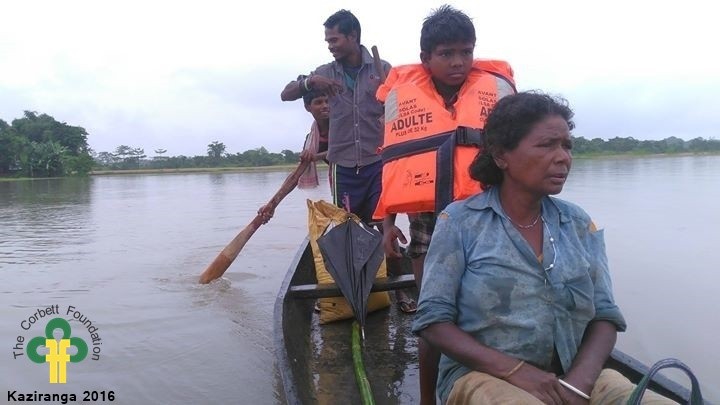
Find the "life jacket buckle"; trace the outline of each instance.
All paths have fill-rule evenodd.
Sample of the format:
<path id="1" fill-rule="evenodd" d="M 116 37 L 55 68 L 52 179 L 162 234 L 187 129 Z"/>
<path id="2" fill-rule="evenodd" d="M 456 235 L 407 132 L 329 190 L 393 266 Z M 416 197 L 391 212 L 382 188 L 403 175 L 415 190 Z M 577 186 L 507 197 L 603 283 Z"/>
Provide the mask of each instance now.
<path id="1" fill-rule="evenodd" d="M 455 133 L 457 145 L 470 145 L 479 147 L 482 146 L 482 140 L 483 130 L 478 128 L 470 128 L 461 126 L 457 128 Z"/>

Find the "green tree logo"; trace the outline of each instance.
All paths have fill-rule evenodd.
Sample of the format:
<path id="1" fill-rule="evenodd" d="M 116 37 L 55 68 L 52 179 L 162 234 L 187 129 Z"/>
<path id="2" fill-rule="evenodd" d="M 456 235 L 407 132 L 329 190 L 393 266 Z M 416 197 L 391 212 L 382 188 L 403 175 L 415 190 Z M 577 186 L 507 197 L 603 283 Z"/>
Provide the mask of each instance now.
<path id="1" fill-rule="evenodd" d="M 78 337 L 70 337 L 71 333 L 71 328 L 69 323 L 65 319 L 59 318 L 54 318 L 47 323 L 45 330 L 45 336 L 37 336 L 30 340 L 27 347 L 27 356 L 32 361 L 40 364 L 45 362 L 49 362 L 49 383 L 58 383 L 62 384 L 66 383 L 66 364 L 68 361 L 77 363 L 85 359 L 88 352 L 88 348 L 86 342 L 82 339 Z M 54 329 L 61 329 L 63 334 L 61 339 L 56 340 L 53 335 Z M 48 349 L 48 353 L 44 355 L 40 355 L 37 351 L 40 346 L 44 346 Z M 66 350 L 71 346 L 75 346 L 78 352 L 74 355 L 69 355 Z"/>

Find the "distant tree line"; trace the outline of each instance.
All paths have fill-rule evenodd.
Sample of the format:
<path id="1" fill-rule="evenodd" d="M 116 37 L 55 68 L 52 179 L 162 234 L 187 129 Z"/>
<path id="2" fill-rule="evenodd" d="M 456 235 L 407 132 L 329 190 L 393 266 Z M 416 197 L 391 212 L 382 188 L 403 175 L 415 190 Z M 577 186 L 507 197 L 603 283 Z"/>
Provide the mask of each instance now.
<path id="1" fill-rule="evenodd" d="M 56 121 L 52 116 L 25 110 L 23 118 L 15 119 L 9 124 L 0 119 L 0 176 L 31 177 L 54 177 L 70 175 L 83 175 L 95 170 L 160 169 L 240 167 L 251 167 L 296 164 L 299 160 L 300 153 L 289 150 L 273 153 L 262 147 L 237 153 L 228 153 L 224 143 L 215 140 L 207 146 L 207 154 L 198 156 L 166 156 L 167 149 L 156 149 L 153 156 L 148 157 L 144 149 L 121 144 L 114 151 L 96 153 L 89 148 L 87 141 L 88 134 L 84 128 Z M 579 156 L 633 154 L 720 153 L 720 140 L 697 138 L 687 141 L 674 136 L 661 140 L 638 140 L 631 137 L 617 137 L 606 140 L 599 138 L 588 139 L 574 136 L 573 155 Z"/>
<path id="2" fill-rule="evenodd" d="M 273 153 L 262 147 L 233 154 L 227 153 L 225 143 L 214 141 L 207 146 L 207 154 L 198 156 L 165 156 L 166 149 L 155 149 L 155 156 L 148 158 L 143 149 L 120 144 L 113 152 L 101 152 L 95 155 L 96 170 L 104 170 L 149 169 L 204 168 L 237 167 L 253 167 L 295 164 L 299 162 L 300 153 L 289 150 L 284 150 L 279 153 Z"/>
<path id="3" fill-rule="evenodd" d="M 618 137 L 612 138 L 606 141 L 600 138 L 596 138 L 589 140 L 583 137 L 573 137 L 573 155 L 580 155 L 636 154 L 666 154 L 689 153 L 705 153 L 709 152 L 714 153 L 720 152 L 720 140 L 712 139 L 695 138 L 688 141 L 675 137 L 671 137 L 660 140 L 638 140 L 631 137 L 622 138 Z"/>
<path id="4" fill-rule="evenodd" d="M 92 170 L 94 163 L 87 141 L 88 134 L 84 128 L 70 125 L 57 121 L 51 116 L 31 111 L 25 111 L 23 118 L 13 120 L 10 125 L 0 119 L 0 176 L 37 177 L 55 177 L 69 175 L 83 175 Z"/>
<path id="5" fill-rule="evenodd" d="M 221 142 L 215 141 L 207 146 L 207 155 L 189 157 L 185 156 L 164 156 L 165 149 L 155 150 L 156 155 L 147 159 L 143 149 L 121 145 L 113 153 L 103 152 L 96 155 L 96 168 L 116 170 L 129 169 L 213 168 L 220 167 L 251 167 L 293 164 L 298 163 L 300 153 L 287 150 L 277 153 L 270 153 L 263 147 L 233 154 L 226 153 L 226 146 Z M 674 137 L 658 140 L 638 140 L 631 137 L 623 138 L 617 137 L 606 140 L 596 138 L 589 140 L 583 137 L 573 137 L 573 156 L 636 154 L 720 153 L 720 140 L 697 138 L 687 141 Z"/>

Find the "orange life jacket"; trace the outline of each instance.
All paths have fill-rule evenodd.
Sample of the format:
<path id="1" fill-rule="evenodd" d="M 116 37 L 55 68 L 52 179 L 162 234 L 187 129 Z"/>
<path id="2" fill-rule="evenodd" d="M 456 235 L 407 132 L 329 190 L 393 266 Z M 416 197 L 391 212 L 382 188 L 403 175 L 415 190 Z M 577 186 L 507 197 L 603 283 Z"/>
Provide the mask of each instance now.
<path id="1" fill-rule="evenodd" d="M 378 89 L 377 98 L 385 104 L 385 119 L 384 142 L 380 150 L 383 161 L 382 192 L 373 218 L 380 219 L 392 213 L 438 212 L 454 200 L 466 198 L 480 191 L 480 184 L 469 176 L 469 166 L 480 149 L 482 130 L 490 110 L 499 98 L 515 93 L 512 69 L 507 62 L 495 60 L 474 60 L 471 72 L 459 92 L 453 111 L 446 110 L 442 96 L 436 90 L 429 73 L 421 64 L 392 67 L 384 84 Z"/>

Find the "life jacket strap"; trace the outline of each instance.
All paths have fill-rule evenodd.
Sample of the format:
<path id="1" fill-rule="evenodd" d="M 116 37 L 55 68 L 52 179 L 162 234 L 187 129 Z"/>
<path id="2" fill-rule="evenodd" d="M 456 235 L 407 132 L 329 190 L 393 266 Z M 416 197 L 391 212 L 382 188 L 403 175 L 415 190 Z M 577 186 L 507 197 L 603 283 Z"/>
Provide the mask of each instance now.
<path id="1" fill-rule="evenodd" d="M 397 159 L 436 150 L 455 134 L 455 141 L 454 145 L 470 145 L 480 147 L 482 144 L 482 129 L 463 127 L 459 127 L 455 130 L 425 137 L 421 139 L 408 141 L 392 145 L 382 149 L 380 154 L 384 164 Z"/>
<path id="2" fill-rule="evenodd" d="M 381 153 L 383 164 L 405 157 L 437 150 L 436 161 L 435 204 L 435 212 L 439 213 L 453 200 L 454 194 L 453 190 L 454 180 L 454 155 L 455 147 L 460 145 L 481 147 L 482 143 L 483 130 L 477 128 L 459 127 L 454 130 L 418 139 L 396 144 L 383 149 Z"/>

